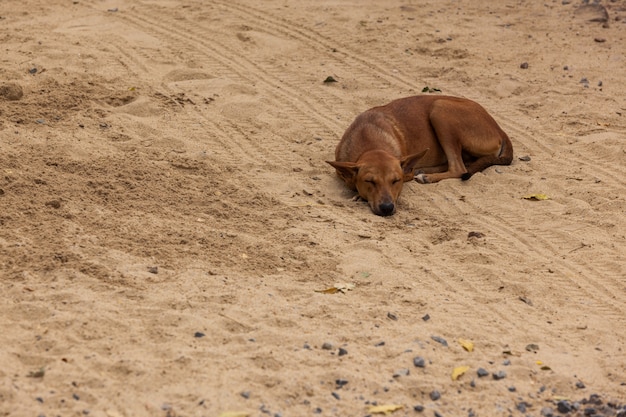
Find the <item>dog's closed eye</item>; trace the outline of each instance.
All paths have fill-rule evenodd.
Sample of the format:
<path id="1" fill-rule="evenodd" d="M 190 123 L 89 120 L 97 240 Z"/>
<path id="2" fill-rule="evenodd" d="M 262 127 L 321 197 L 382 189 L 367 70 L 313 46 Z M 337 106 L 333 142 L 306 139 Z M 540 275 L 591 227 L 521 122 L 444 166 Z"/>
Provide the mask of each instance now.
<path id="1" fill-rule="evenodd" d="M 394 179 L 392 182 L 392 184 L 395 184 L 401 181 L 401 179 Z"/>

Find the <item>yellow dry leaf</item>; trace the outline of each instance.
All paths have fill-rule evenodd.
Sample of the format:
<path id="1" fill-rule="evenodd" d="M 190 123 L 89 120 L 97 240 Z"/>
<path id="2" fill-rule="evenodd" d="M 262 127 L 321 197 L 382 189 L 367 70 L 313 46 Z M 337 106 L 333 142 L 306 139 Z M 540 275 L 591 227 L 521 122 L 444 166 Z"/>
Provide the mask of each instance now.
<path id="1" fill-rule="evenodd" d="M 540 193 L 536 194 L 530 194 L 523 197 L 524 199 L 536 201 L 548 200 L 550 198 L 545 194 Z"/>
<path id="2" fill-rule="evenodd" d="M 455 381 L 469 370 L 471 368 L 468 366 L 461 366 L 454 368 L 454 369 L 451 376 L 453 381 Z"/>
<path id="3" fill-rule="evenodd" d="M 315 290 L 315 292 L 327 294 L 333 294 L 339 291 L 338 290 L 336 287 L 329 287 L 329 288 L 322 290 Z"/>
<path id="4" fill-rule="evenodd" d="M 474 347 L 474 343 L 471 341 L 464 339 L 459 339 L 458 341 L 459 343 L 466 351 L 471 352 L 473 351 Z"/>
<path id="5" fill-rule="evenodd" d="M 384 414 L 387 415 L 403 408 L 403 405 L 399 405 L 387 404 L 389 405 L 371 406 L 369 408 L 369 412 L 372 413 Z"/>
<path id="6" fill-rule="evenodd" d="M 537 359 L 536 364 L 540 366 L 544 364 L 543 363 L 541 360 L 538 360 Z"/>
<path id="7" fill-rule="evenodd" d="M 338 292 L 345 293 L 348 291 L 352 290 L 355 288 L 355 284 L 347 283 L 338 283 L 333 286 L 323 290 L 315 290 L 315 292 L 329 294 L 333 294 Z"/>
<path id="8" fill-rule="evenodd" d="M 249 417 L 251 413 L 244 411 L 225 411 L 227 412 L 223 412 L 218 416 L 221 417 Z"/>

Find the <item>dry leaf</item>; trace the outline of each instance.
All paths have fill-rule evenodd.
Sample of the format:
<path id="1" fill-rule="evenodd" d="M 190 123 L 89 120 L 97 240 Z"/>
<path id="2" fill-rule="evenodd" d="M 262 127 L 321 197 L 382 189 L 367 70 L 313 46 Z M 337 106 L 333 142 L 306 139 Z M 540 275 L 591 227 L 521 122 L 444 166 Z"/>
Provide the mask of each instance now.
<path id="1" fill-rule="evenodd" d="M 467 372 L 470 368 L 469 366 L 461 366 L 454 368 L 454 369 L 451 376 L 453 381 L 457 380 L 460 377 Z"/>
<path id="2" fill-rule="evenodd" d="M 352 290 L 355 288 L 355 284 L 347 283 L 338 283 L 333 286 L 323 290 L 315 290 L 315 292 L 329 294 L 333 294 L 338 292 L 345 293 L 348 291 Z"/>
<path id="3" fill-rule="evenodd" d="M 251 413 L 243 411 L 225 411 L 227 412 L 223 412 L 218 416 L 221 417 L 249 417 Z"/>
<path id="4" fill-rule="evenodd" d="M 372 413 L 376 413 L 383 414 L 387 415 L 403 408 L 403 405 L 396 405 L 388 404 L 390 405 L 370 406 L 369 408 L 369 412 Z"/>
<path id="5" fill-rule="evenodd" d="M 528 200 L 537 201 L 547 200 L 550 198 L 545 194 L 539 193 L 537 194 L 530 194 L 523 197 L 523 198 Z"/>
<path id="6" fill-rule="evenodd" d="M 471 352 L 474 350 L 474 343 L 471 341 L 464 339 L 459 339 L 458 341 L 459 343 L 466 351 Z"/>

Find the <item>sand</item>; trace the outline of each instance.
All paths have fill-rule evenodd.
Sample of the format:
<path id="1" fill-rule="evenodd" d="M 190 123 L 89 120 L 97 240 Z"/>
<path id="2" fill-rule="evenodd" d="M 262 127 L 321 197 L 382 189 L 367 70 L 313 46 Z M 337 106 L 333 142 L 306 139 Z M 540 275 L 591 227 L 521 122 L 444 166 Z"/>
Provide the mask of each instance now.
<path id="1" fill-rule="evenodd" d="M 0 416 L 376 416 L 376 406 L 394 405 L 393 416 L 541 416 L 558 407 L 605 408 L 604 415 L 614 415 L 626 401 L 626 3 L 618 0 L 586 5 L 578 1 L 438 1 L 249 0 L 201 1 L 23 0 L 0 4 Z M 480 102 L 511 137 L 516 155 L 511 166 L 492 167 L 466 181 L 448 180 L 435 184 L 406 183 L 394 217 L 377 217 L 336 176 L 329 164 L 340 136 L 358 113 L 396 98 L 423 93 L 457 95 Z M 534 202 L 523 197 L 543 193 L 550 199 Z M 466 372 L 453 381 L 452 372 L 463 365 Z M 468 352 L 458 340 L 472 341 L 473 350 Z"/>

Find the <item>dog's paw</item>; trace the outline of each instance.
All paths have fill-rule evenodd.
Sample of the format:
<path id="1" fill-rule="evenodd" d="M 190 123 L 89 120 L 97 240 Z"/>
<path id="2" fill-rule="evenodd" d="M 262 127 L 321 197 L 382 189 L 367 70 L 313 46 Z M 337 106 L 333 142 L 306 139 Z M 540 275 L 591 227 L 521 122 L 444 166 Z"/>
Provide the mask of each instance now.
<path id="1" fill-rule="evenodd" d="M 416 175 L 415 174 L 414 180 L 422 184 L 425 184 L 430 183 L 430 182 L 427 177 L 424 173 L 420 173 Z"/>

